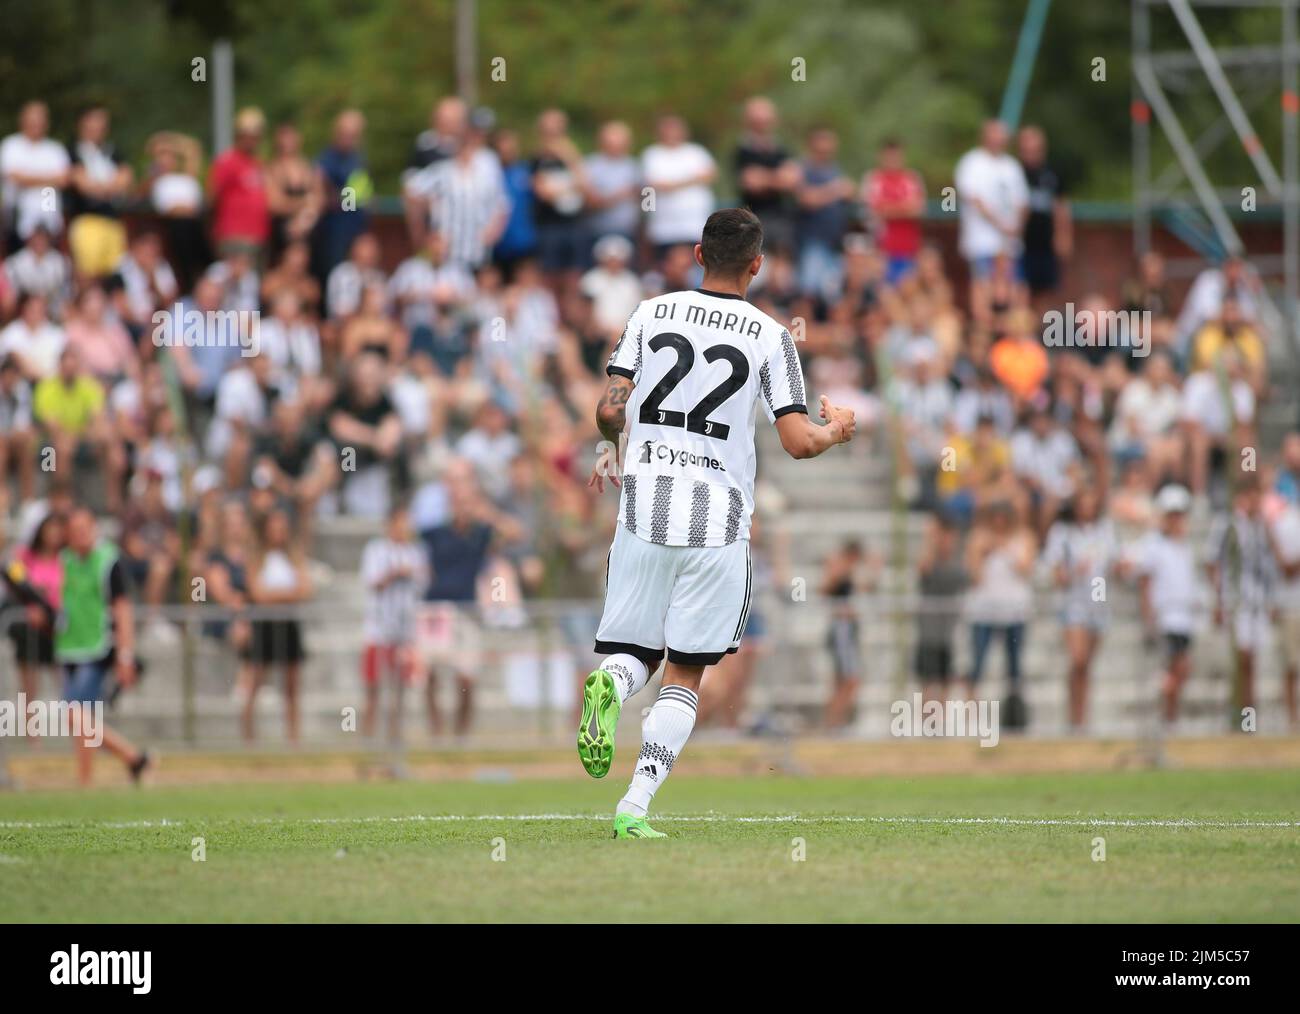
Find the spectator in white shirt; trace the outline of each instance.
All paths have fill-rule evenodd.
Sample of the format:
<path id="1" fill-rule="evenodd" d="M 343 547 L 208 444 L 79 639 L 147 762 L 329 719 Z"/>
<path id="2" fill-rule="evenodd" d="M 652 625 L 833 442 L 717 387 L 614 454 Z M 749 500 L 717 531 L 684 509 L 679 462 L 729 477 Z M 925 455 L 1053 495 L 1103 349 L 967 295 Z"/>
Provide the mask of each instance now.
<path id="1" fill-rule="evenodd" d="M 1011 398 L 1007 391 L 997 383 L 992 371 L 985 364 L 976 370 L 974 383 L 963 387 L 955 396 L 952 417 L 953 425 L 958 432 L 969 435 L 973 433 L 981 416 L 991 417 L 998 434 L 1003 437 L 1008 437 L 1014 429 L 1015 413 Z"/>
<path id="2" fill-rule="evenodd" d="M 167 247 L 181 286 L 186 292 L 192 287 L 196 278 L 212 259 L 202 219 L 205 195 L 197 174 L 201 158 L 198 142 L 193 138 L 169 132 L 160 132 L 150 137 L 147 147 L 152 156 L 147 183 L 152 209 L 164 219 L 163 226 L 167 236 Z"/>
<path id="3" fill-rule="evenodd" d="M 349 258 L 335 266 L 329 274 L 326 284 L 326 314 L 333 320 L 340 320 L 356 313 L 359 308 L 363 290 L 373 284 L 383 285 L 386 281 L 384 273 L 380 267 L 380 249 L 375 236 L 370 233 L 362 233 L 352 242 Z"/>
<path id="4" fill-rule="evenodd" d="M 429 231 L 426 236 L 423 250 L 400 264 L 389 281 L 389 297 L 396 308 L 402 325 L 409 332 L 412 348 L 428 351 L 433 347 L 435 326 L 440 315 L 450 309 L 467 305 L 475 294 L 475 279 L 461 262 L 448 261 L 448 239 L 439 231 Z"/>
<path id="5" fill-rule="evenodd" d="M 274 397 L 290 395 L 292 388 L 278 386 L 273 375 L 274 366 L 269 356 L 258 355 L 243 358 L 223 375 L 217 386 L 214 415 L 208 431 L 206 448 L 209 458 L 222 462 L 227 483 L 233 488 L 241 488 L 248 473 L 254 441 L 267 427 Z"/>
<path id="6" fill-rule="evenodd" d="M 158 143 L 155 147 L 155 152 L 149 192 L 153 211 L 165 217 L 191 217 L 199 214 L 203 207 L 203 192 L 202 185 L 196 176 L 182 168 L 181 156 L 174 143 Z"/>
<path id="7" fill-rule="evenodd" d="M 645 183 L 652 191 L 653 203 L 648 210 L 646 233 L 656 249 L 656 257 L 661 260 L 667 249 L 680 244 L 692 245 L 698 241 L 705 222 L 714 208 L 714 197 L 711 186 L 717 174 L 716 163 L 707 150 L 690 140 L 686 122 L 677 115 L 665 115 L 659 119 L 656 133 L 657 141 L 642 154 L 642 173 Z"/>
<path id="8" fill-rule="evenodd" d="M 50 233 L 43 224 L 34 229 L 23 247 L 6 259 L 4 269 L 11 287 L 17 295 L 36 294 L 44 297 L 51 316 L 55 319 L 62 319 L 63 310 L 70 291 L 71 272 L 67 258 L 54 247 Z"/>
<path id="9" fill-rule="evenodd" d="M 620 334 L 631 314 L 644 297 L 641 280 L 629 267 L 634 249 L 632 243 L 622 235 L 613 234 L 601 237 L 594 245 L 595 266 L 584 274 L 580 281 L 580 291 L 593 301 L 593 322 L 599 330 L 610 335 Z"/>
<path id="10" fill-rule="evenodd" d="M 1054 419 L 1044 404 L 1036 404 L 1031 408 L 1027 424 L 1014 433 L 1009 444 L 1013 470 L 1029 492 L 1040 535 L 1044 535 L 1058 514 L 1062 503 L 1075 492 L 1081 456 L 1075 438 Z"/>
<path id="11" fill-rule="evenodd" d="M 923 297 L 915 297 L 908 303 L 891 300 L 890 309 L 894 312 L 885 335 L 886 350 L 895 362 L 908 362 L 917 349 L 924 349 L 926 354 L 938 356 L 940 351 L 933 338 L 933 316 L 929 302 Z"/>
<path id="12" fill-rule="evenodd" d="M 953 405 L 952 392 L 932 348 L 919 345 L 910 352 L 907 372 L 893 382 L 890 397 L 897 415 L 907 451 L 907 473 L 918 481 L 922 505 L 934 503 L 934 478 L 940 462 Z M 912 485 L 909 493 L 917 488 Z"/>
<path id="13" fill-rule="evenodd" d="M 270 358 L 277 372 L 292 377 L 310 400 L 310 393 L 303 388 L 304 383 L 309 386 L 322 373 L 322 356 L 319 333 L 315 325 L 303 312 L 300 299 L 292 290 L 285 289 L 276 296 L 271 306 L 269 315 L 261 319 L 259 328 L 260 354 Z"/>
<path id="14" fill-rule="evenodd" d="M 1013 261 L 1019 257 L 1024 226 L 1029 210 L 1029 191 L 1023 169 L 1015 157 L 1007 152 L 1008 132 L 1002 121 L 988 120 L 983 124 L 980 145 L 965 154 L 956 165 L 955 179 L 960 217 L 960 252 L 970 265 L 972 310 L 977 314 L 987 313 L 989 284 L 999 260 Z"/>
<path id="15" fill-rule="evenodd" d="M 517 283 L 504 291 L 497 314 L 482 321 L 477 342 L 478 366 L 482 376 L 511 412 L 518 412 L 536 392 L 536 386 L 558 346 L 558 311 L 553 296 L 542 282 L 539 271 L 533 261 L 520 264 Z"/>
<path id="16" fill-rule="evenodd" d="M 171 307 L 179 293 L 176 277 L 167 261 L 163 259 L 161 240 L 155 232 L 144 232 L 136 235 L 131 241 L 126 255 L 118 266 L 117 275 L 122 284 L 117 304 L 118 314 L 136 337 L 153 326 L 153 316 L 156 310 Z"/>
<path id="17" fill-rule="evenodd" d="M 1062 633 L 1069 662 L 1068 689 L 1068 718 L 1071 731 L 1080 732 L 1086 724 L 1088 692 L 1092 666 L 1102 634 L 1108 623 L 1108 610 L 1104 594 L 1098 597 L 1098 589 L 1103 588 L 1119 553 L 1112 525 L 1104 513 L 1103 492 L 1096 484 L 1082 485 L 1073 496 L 1070 506 L 1049 528 L 1041 563 L 1060 595 Z"/>
<path id="18" fill-rule="evenodd" d="M 446 239 L 449 259 L 472 270 L 483 263 L 505 227 L 509 210 L 502 167 L 496 153 L 483 145 L 483 131 L 471 125 L 454 154 L 410 175 L 404 185 L 409 201 L 423 209 L 430 231 L 440 232 Z"/>
<path id="19" fill-rule="evenodd" d="M 45 378 L 54 376 L 57 371 L 60 357 L 66 344 L 65 331 L 48 318 L 46 299 L 38 294 L 26 295 L 20 305 L 18 317 L 0 331 L 0 359 L 11 354 L 16 357 L 26 378 L 34 384 Z"/>
<path id="20" fill-rule="evenodd" d="M 417 174 L 439 162 L 449 158 L 457 151 L 469 126 L 469 111 L 464 101 L 457 96 L 447 96 L 438 100 L 431 110 L 429 128 L 418 135 L 407 165 L 402 174 L 402 187 L 404 215 L 412 245 L 419 247 L 424 237 L 428 220 L 428 209 L 424 201 L 407 185 Z"/>
<path id="21" fill-rule="evenodd" d="M 63 225 L 60 193 L 68 184 L 71 164 L 66 146 L 48 137 L 49 121 L 48 108 L 43 102 L 33 101 L 23 105 L 19 117 L 19 131 L 0 141 L 0 183 L 3 187 L 1 204 L 4 210 L 10 250 L 19 245 L 12 240 L 26 240 L 37 226 L 43 224 L 54 234 L 61 232 Z"/>
<path id="22" fill-rule="evenodd" d="M 1108 436 L 1111 453 L 1121 464 L 1139 458 L 1146 459 L 1152 475 L 1181 479 L 1182 440 L 1178 425 L 1183 413 L 1183 396 L 1169 355 L 1157 351 L 1150 358 L 1142 373 L 1126 382 L 1118 398 Z"/>
<path id="23" fill-rule="evenodd" d="M 204 275 L 221 288 L 221 310 L 250 313 L 260 310 L 260 277 L 253 264 L 253 248 L 232 240 L 225 245 L 222 259 L 212 264 Z"/>
<path id="24" fill-rule="evenodd" d="M 462 436 L 455 446 L 456 455 L 470 462 L 474 466 L 482 491 L 499 506 L 504 505 L 510 494 L 510 463 L 522 449 L 521 439 L 510 429 L 510 417 L 498 402 L 488 398 L 480 407 L 473 427 Z"/>
<path id="25" fill-rule="evenodd" d="M 1162 488 L 1156 497 L 1156 506 L 1161 518 L 1159 530 L 1148 533 L 1135 548 L 1128 566 L 1138 578 L 1141 613 L 1148 643 L 1163 638 L 1166 660 L 1162 691 L 1165 722 L 1173 723 L 1177 713 L 1179 695 L 1190 673 L 1190 646 L 1195 629 L 1200 597 L 1194 555 L 1187 534 L 1191 498 L 1185 487 L 1170 485 Z"/>
<path id="26" fill-rule="evenodd" d="M 519 294 L 518 315 L 522 325 L 527 331 L 529 344 L 548 353 L 553 352 L 558 341 L 560 318 L 558 303 L 550 288 L 546 285 L 538 264 L 534 261 L 520 267 L 516 274 L 514 289 Z"/>

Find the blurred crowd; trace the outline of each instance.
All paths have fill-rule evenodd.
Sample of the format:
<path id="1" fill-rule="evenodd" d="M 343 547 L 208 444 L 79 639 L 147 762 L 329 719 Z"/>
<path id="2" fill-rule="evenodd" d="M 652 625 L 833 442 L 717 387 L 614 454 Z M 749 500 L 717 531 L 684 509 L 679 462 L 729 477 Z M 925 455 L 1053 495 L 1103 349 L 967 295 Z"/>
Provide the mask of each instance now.
<path id="1" fill-rule="evenodd" d="M 1062 282 L 1074 252 L 1068 185 L 1051 161 L 1044 131 L 1027 125 L 1013 137 L 993 120 L 954 169 L 964 290 L 922 228 L 928 200 L 950 181 L 921 179 L 900 140 L 887 140 L 861 176 L 840 165 L 836 131 L 820 126 L 793 144 L 772 101 L 757 96 L 742 104 L 734 149 L 716 157 L 676 114 L 661 115 L 646 139 L 618 120 L 601 124 L 584 153 L 558 108 L 517 129 L 450 96 L 435 103 L 401 180 L 401 221 L 375 215 L 361 110 L 340 111 L 324 150 L 309 155 L 294 123 L 269 124 L 254 107 L 237 113 L 233 144 L 205 165 L 200 143 L 175 130 L 154 133 L 143 152 L 118 151 L 109 110 L 90 106 L 73 123 L 52 125 L 42 102 L 24 105 L 15 132 L 0 142 L 0 515 L 12 513 L 11 543 L 33 558 L 58 553 L 44 519 L 82 502 L 109 516 L 141 614 L 192 597 L 193 577 L 229 613 L 307 603 L 315 596 L 309 562 L 318 521 L 335 515 L 384 523 L 362 566 L 371 601 L 364 666 L 369 684 L 416 666 L 404 649 L 420 621 L 463 687 L 456 728 L 468 728 L 470 668 L 479 631 L 465 617 L 473 603 L 515 606 L 528 596 L 598 599 L 613 513 L 586 490 L 584 464 L 598 439 L 592 418 L 610 349 L 639 300 L 699 283 L 692 248 L 708 215 L 723 199 L 752 208 L 764 222 L 766 261 L 749 298 L 793 328 L 812 389 L 848 406 L 895 450 L 899 499 L 932 517 L 937 532 L 917 573 L 924 594 L 962 597 L 974 622 L 976 680 L 989 644 L 1004 638 L 1015 677 L 1031 572 L 1046 565 L 1068 591 L 1108 566 L 1097 526 L 1160 533 L 1162 487 L 1186 491 L 1189 518 L 1219 514 L 1233 533 L 1238 488 L 1254 489 L 1264 554 L 1300 610 L 1300 546 L 1275 534 L 1300 502 L 1300 431 L 1288 435 L 1281 456 L 1241 465 L 1269 391 L 1263 289 L 1247 263 L 1234 257 L 1204 270 L 1178 304 L 1158 253 L 1141 258 L 1121 293 L 1064 292 Z M 306 647 L 295 623 L 249 614 L 212 627 L 242 652 L 248 702 L 269 667 L 284 666 L 291 697 Z M 1140 347 L 1052 348 L 1043 341 L 1044 313 L 1068 301 L 1087 317 L 1134 310 Z M 872 548 L 851 544 L 826 563 L 825 594 L 843 598 L 870 584 Z M 922 679 L 957 680 L 940 646 L 952 632 L 942 610 L 916 661 Z M 1071 685 L 1083 685 L 1102 628 L 1089 613 L 1070 637 Z M 829 632 L 841 686 L 863 676 L 847 611 Z M 846 722 L 853 693 L 838 689 L 826 721 Z M 413 619 L 415 602 L 451 604 L 443 618 Z"/>

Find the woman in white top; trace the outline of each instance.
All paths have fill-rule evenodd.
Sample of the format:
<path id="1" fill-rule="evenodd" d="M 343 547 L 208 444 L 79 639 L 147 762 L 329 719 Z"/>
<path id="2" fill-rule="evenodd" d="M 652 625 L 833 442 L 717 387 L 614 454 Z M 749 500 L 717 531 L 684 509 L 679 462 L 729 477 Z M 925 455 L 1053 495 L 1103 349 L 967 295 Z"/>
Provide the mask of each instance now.
<path id="1" fill-rule="evenodd" d="M 183 291 L 189 292 L 195 279 L 212 259 L 202 221 L 204 206 L 203 188 L 199 180 L 201 149 L 195 138 L 172 132 L 158 132 L 147 141 L 151 162 L 145 185 L 153 210 L 163 217 L 170 259 Z"/>
<path id="2" fill-rule="evenodd" d="M 1117 555 L 1117 546 L 1110 520 L 1102 515 L 1102 496 L 1095 484 L 1080 487 L 1069 507 L 1049 530 L 1042 561 L 1061 597 L 1063 634 L 1069 661 L 1068 693 L 1070 726 L 1075 732 L 1084 726 L 1087 707 L 1087 691 L 1091 666 L 1108 618 L 1106 602 L 1106 582 Z"/>
<path id="3" fill-rule="evenodd" d="M 1025 625 L 1033 599 L 1032 578 L 1036 554 L 1036 542 L 1029 528 L 1022 524 L 1010 502 L 998 501 L 986 506 L 978 518 L 969 538 L 966 563 L 971 583 L 966 595 L 965 612 L 972 630 L 972 662 L 970 685 L 972 691 L 981 678 L 988 648 L 996 636 L 1004 638 L 1008 676 L 1013 694 L 1018 691 L 1021 676 L 1020 657 Z"/>
<path id="4" fill-rule="evenodd" d="M 642 177 L 654 194 L 654 207 L 646 221 L 646 233 L 656 250 L 657 260 L 661 260 L 665 250 L 676 244 L 695 244 L 709 215 L 714 209 L 714 198 L 711 187 L 717 172 L 716 164 L 706 149 L 690 141 L 686 122 L 676 115 L 665 115 L 658 120 L 656 143 L 647 148 L 642 155 Z"/>
<path id="5" fill-rule="evenodd" d="M 243 689 L 243 729 L 245 738 L 251 741 L 254 736 L 254 704 L 257 691 L 265 680 L 268 666 L 283 665 L 287 738 L 291 745 L 297 745 L 299 722 L 298 708 L 300 667 L 305 655 L 300 620 L 293 618 L 295 606 L 308 600 L 312 593 L 304 555 L 294 541 L 291 519 L 283 509 L 275 508 L 263 520 L 259 549 L 248 571 L 250 599 L 254 606 L 274 615 L 253 619 L 249 652 L 249 682 Z"/>
<path id="6" fill-rule="evenodd" d="M 0 358 L 12 355 L 17 362 L 24 377 L 34 385 L 43 379 L 55 376 L 66 342 L 66 335 L 63 329 L 51 321 L 47 312 L 48 303 L 44 296 L 30 292 L 19 301 L 19 315 L 0 332 Z"/>
<path id="7" fill-rule="evenodd" d="M 1125 382 L 1118 398 L 1108 436 L 1111 454 L 1122 463 L 1138 458 L 1146 458 L 1154 476 L 1180 476 L 1182 467 L 1182 439 L 1179 428 L 1183 402 L 1178 377 L 1167 354 L 1157 351 L 1150 357 L 1142 374 Z"/>

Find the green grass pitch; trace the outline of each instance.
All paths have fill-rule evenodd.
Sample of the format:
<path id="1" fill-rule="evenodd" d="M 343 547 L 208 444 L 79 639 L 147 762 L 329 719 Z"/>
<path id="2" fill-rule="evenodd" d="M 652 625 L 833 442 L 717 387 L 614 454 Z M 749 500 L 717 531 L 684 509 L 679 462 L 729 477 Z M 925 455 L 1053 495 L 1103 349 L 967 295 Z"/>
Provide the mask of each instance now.
<path id="1" fill-rule="evenodd" d="M 1300 784 L 1288 771 L 1158 771 L 1103 774 L 894 778 L 677 777 L 658 794 L 654 824 L 672 836 L 668 841 L 613 842 L 608 812 L 623 787 L 622 781 L 286 784 L 0 795 L 0 921 L 1294 921 L 1300 911 Z M 1096 838 L 1105 838 L 1105 860 L 1094 861 Z M 206 861 L 194 862 L 195 838 L 202 838 Z"/>

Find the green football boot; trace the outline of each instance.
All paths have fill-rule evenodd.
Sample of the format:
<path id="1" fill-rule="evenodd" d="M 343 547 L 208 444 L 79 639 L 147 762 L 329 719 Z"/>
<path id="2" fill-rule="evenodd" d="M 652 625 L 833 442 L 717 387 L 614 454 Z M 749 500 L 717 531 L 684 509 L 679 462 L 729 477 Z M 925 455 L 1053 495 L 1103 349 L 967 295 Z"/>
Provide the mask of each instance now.
<path id="1" fill-rule="evenodd" d="M 580 760 L 588 774 L 595 778 L 603 778 L 611 768 L 615 744 L 615 732 L 621 710 L 621 698 L 613 677 L 606 670 L 598 669 L 589 675 L 584 685 L 582 717 L 577 737 L 577 747 Z"/>
<path id="2" fill-rule="evenodd" d="M 650 827 L 645 818 L 627 814 L 620 814 L 615 817 L 614 826 L 614 838 L 619 839 L 656 838 L 667 838 L 667 835 Z"/>

